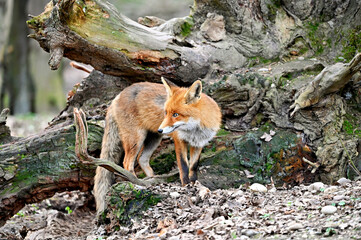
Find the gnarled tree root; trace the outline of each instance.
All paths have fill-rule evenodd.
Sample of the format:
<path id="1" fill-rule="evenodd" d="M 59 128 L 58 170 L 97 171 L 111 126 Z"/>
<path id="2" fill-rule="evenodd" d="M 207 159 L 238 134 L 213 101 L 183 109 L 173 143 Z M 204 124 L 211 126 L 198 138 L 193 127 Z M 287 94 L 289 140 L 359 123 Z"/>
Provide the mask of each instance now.
<path id="1" fill-rule="evenodd" d="M 88 129 L 86 119 L 84 112 L 80 109 L 74 108 L 74 122 L 76 129 L 76 133 L 75 152 L 80 161 L 85 164 L 92 164 L 103 167 L 112 172 L 118 175 L 123 179 L 138 185 L 144 186 L 148 186 L 165 182 L 166 179 L 178 173 L 178 170 L 173 171 L 168 174 L 160 175 L 153 178 L 148 178 L 141 180 L 136 177 L 131 173 L 115 163 L 105 159 L 96 158 L 89 155 L 87 151 L 87 145 Z"/>

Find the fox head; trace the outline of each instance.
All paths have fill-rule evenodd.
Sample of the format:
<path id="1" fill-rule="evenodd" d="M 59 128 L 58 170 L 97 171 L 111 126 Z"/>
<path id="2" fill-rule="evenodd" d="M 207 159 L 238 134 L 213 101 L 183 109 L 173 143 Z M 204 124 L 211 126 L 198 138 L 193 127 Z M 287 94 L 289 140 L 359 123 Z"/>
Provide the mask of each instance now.
<path id="1" fill-rule="evenodd" d="M 200 106 L 198 106 L 201 99 L 202 89 L 202 83 L 198 80 L 193 83 L 191 87 L 185 88 L 178 87 L 173 84 L 169 84 L 163 77 L 162 81 L 165 87 L 167 94 L 167 99 L 165 103 L 164 110 L 164 119 L 159 127 L 158 131 L 159 133 L 168 134 L 178 129 L 179 130 L 189 131 L 199 126 L 200 124 L 200 117 L 201 111 Z"/>

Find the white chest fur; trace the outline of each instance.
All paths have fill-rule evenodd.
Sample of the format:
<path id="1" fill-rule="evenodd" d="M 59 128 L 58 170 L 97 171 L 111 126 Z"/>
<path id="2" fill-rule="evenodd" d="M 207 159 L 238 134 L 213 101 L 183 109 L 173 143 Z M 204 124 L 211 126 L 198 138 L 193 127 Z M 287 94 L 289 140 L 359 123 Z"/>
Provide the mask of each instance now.
<path id="1" fill-rule="evenodd" d="M 183 124 L 177 129 L 178 135 L 179 138 L 189 143 L 191 146 L 196 147 L 204 147 L 216 134 L 218 129 L 206 128 L 201 127 L 200 122 L 201 121 L 190 118 L 188 122 L 184 124 Z"/>

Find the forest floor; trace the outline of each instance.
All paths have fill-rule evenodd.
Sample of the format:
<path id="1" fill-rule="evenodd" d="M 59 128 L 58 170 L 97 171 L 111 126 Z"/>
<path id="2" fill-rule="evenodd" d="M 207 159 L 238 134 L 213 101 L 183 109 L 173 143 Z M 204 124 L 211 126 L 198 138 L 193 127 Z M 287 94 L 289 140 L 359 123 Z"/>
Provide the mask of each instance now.
<path id="1" fill-rule="evenodd" d="M 178 183 L 166 184 L 151 187 L 147 189 L 162 196 L 162 200 L 156 205 L 145 211 L 140 220 L 134 220 L 131 226 L 123 226 L 117 231 L 109 230 L 109 226 L 96 226 L 95 219 L 94 202 L 90 193 L 68 192 L 57 194 L 52 198 L 37 204 L 28 205 L 12 218 L 0 230 L 0 239 L 85 239 L 89 240 L 98 239 L 252 239 L 361 239 L 361 181 L 350 181 L 342 178 L 339 184 L 332 186 L 316 183 L 306 186 L 296 186 L 289 189 L 281 189 L 268 186 L 268 191 L 263 193 L 261 189 L 250 190 L 250 186 L 245 185 L 237 189 L 219 190 L 211 191 L 199 183 L 192 186 L 181 187 Z"/>
<path id="2" fill-rule="evenodd" d="M 192 186 L 181 187 L 179 183 L 163 184 L 147 188 L 154 193 L 162 196 L 162 200 L 156 205 L 144 212 L 141 219 L 133 221 L 132 225 L 120 227 L 119 231 L 114 231 L 107 226 L 97 226 L 94 202 L 91 193 L 71 192 L 58 193 L 53 197 L 40 203 L 28 205 L 9 220 L 0 230 L 0 239 L 82 239 L 86 240 L 105 239 L 168 239 L 172 240 L 183 239 L 312 239 L 361 239 L 361 180 L 353 181 L 342 179 L 335 185 L 327 185 L 320 183 L 315 183 L 308 186 L 301 185 L 286 189 L 267 186 L 267 192 L 263 192 L 262 187 L 251 190 L 249 185 L 242 185 L 239 189 L 217 190 L 211 191 L 199 183 Z M 28 119 L 9 119 L 12 126 L 12 132 L 16 135 L 30 135 L 35 129 L 31 128 L 24 132 L 15 126 L 32 126 Z M 36 122 L 42 128 L 41 124 L 45 124 L 50 118 L 37 118 L 29 120 Z"/>

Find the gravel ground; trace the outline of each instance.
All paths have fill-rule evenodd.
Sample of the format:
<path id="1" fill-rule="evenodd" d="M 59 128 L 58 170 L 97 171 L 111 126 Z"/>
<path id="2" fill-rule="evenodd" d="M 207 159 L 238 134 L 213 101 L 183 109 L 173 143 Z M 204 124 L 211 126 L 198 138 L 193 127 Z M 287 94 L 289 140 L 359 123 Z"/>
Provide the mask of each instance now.
<path id="1" fill-rule="evenodd" d="M 361 181 L 350 181 L 342 178 L 339 184 L 332 186 L 317 183 L 307 186 L 297 186 L 290 189 L 278 189 L 261 185 L 243 186 L 237 189 L 211 191 L 198 183 L 193 186 L 181 187 L 177 184 L 164 184 L 148 188 L 153 192 L 163 196 L 163 200 L 153 207 L 145 212 L 140 221 L 134 221 L 132 226 L 123 227 L 117 232 L 106 233 L 105 226 L 96 226 L 93 204 L 89 193 L 63 193 L 41 203 L 27 206 L 18 214 L 8 221 L 6 225 L 0 229 L 0 239 L 151 239 L 271 239 L 361 239 Z"/>
<path id="2" fill-rule="evenodd" d="M 287 189 L 277 189 L 271 186 L 253 185 L 249 186 L 245 185 L 238 189 L 220 190 L 211 191 L 198 183 L 193 186 L 181 187 L 177 183 L 154 186 L 148 189 L 163 196 L 163 200 L 153 207 L 145 212 L 141 220 L 133 222 L 132 226 L 123 227 L 117 232 L 105 232 L 106 226 L 97 226 L 95 220 L 94 200 L 90 193 L 68 192 L 57 194 L 52 198 L 37 204 L 28 205 L 8 221 L 6 225 L 0 228 L 0 239 L 82 239 L 86 240 L 103 239 L 168 239 L 172 240 L 183 239 L 329 239 L 361 239 L 361 180 L 351 182 L 346 179 L 340 179 L 338 183 L 333 186 L 317 183 L 307 186 L 302 185 Z M 29 117 L 15 118 L 9 117 L 8 124 L 11 128 L 14 136 L 26 136 L 41 131 L 51 119 L 51 116 L 31 116 Z"/>

